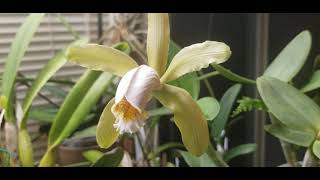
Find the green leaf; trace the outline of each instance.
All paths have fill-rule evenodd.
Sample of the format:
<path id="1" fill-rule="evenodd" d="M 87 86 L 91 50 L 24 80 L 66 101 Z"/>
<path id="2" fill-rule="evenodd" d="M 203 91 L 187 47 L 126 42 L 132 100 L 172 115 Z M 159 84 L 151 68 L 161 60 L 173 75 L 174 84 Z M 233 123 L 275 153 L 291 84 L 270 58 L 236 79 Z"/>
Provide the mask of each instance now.
<path id="1" fill-rule="evenodd" d="M 285 82 L 287 82 L 291 81 L 294 76 L 298 73 L 303 66 L 305 62 L 307 59 L 312 43 L 312 38 L 310 32 L 306 30 L 300 33 L 292 40 L 286 46 L 278 55 L 267 68 L 264 73 L 263 75 L 272 77 L 276 78 Z"/>
<path id="2" fill-rule="evenodd" d="M 269 110 L 277 119 L 290 128 L 298 130 L 305 132 L 317 133 L 320 128 L 320 110 L 318 106 L 314 101 L 292 86 L 286 83 L 275 78 L 263 76 L 257 79 L 258 90 L 262 98 Z"/>
<path id="3" fill-rule="evenodd" d="M 115 153 L 109 154 L 105 154 L 95 162 L 92 166 L 95 167 L 118 167 L 120 164 L 122 160 L 124 155 L 124 151 L 120 148 L 118 148 Z"/>
<path id="4" fill-rule="evenodd" d="M 205 97 L 198 100 L 197 103 L 200 107 L 207 120 L 212 121 L 218 114 L 220 110 L 220 105 L 219 103 L 215 98 L 211 97 Z"/>
<path id="5" fill-rule="evenodd" d="M 69 137 L 79 126 L 85 119 L 91 110 L 101 97 L 107 88 L 112 82 L 114 76 L 110 73 L 87 70 L 80 78 L 79 80 L 71 90 L 63 103 L 60 108 L 54 120 L 48 136 L 48 149 L 45 155 L 40 162 L 40 166 L 53 165 L 56 158 L 54 152 L 57 146 L 63 142 L 65 138 Z M 116 48 L 120 45 L 118 45 L 113 48 Z"/>
<path id="6" fill-rule="evenodd" d="M 200 157 L 198 157 L 186 151 L 178 150 L 178 151 L 182 156 L 186 162 L 190 167 L 216 167 L 215 163 L 214 163 L 208 155 L 207 153 L 202 154 Z"/>
<path id="7" fill-rule="evenodd" d="M 119 50 L 127 54 L 130 54 L 131 50 L 131 49 L 128 43 L 126 42 L 119 42 L 113 45 L 113 47 L 117 49 L 118 50 Z"/>
<path id="8" fill-rule="evenodd" d="M 71 90 L 61 106 L 54 120 L 51 128 L 49 134 L 48 141 L 50 145 L 57 144 L 57 145 L 62 142 L 64 138 L 68 137 L 78 126 L 85 117 L 90 111 L 91 109 L 97 102 L 106 88 L 111 84 L 114 76 L 109 73 L 104 73 L 96 71 L 87 70 L 81 77 L 74 87 Z M 122 44 L 119 43 L 112 47 L 117 49 L 121 47 L 124 51 Z"/>
<path id="9" fill-rule="evenodd" d="M 169 84 L 182 88 L 189 92 L 193 99 L 198 99 L 200 91 L 200 82 L 196 73 L 197 72 L 193 72 L 184 75 L 177 79 L 168 83 Z M 169 46 L 168 61 L 167 65 L 168 67 L 173 58 L 181 49 L 181 47 L 171 40 Z"/>
<path id="10" fill-rule="evenodd" d="M 241 84 L 235 84 L 227 90 L 223 96 L 220 101 L 220 110 L 217 117 L 216 117 L 211 125 L 212 130 L 211 133 L 212 137 L 216 139 L 220 139 L 221 133 L 225 126 L 229 118 L 230 114 L 231 111 L 235 101 L 241 89 Z"/>
<path id="11" fill-rule="evenodd" d="M 255 84 L 255 81 L 241 76 L 237 74 L 236 74 L 220 65 L 215 63 L 210 64 L 217 70 L 220 74 L 221 75 L 230 80 L 235 82 L 249 84 Z"/>
<path id="12" fill-rule="evenodd" d="M 207 153 L 205 153 L 201 155 L 200 158 L 200 167 L 217 167 L 217 166 L 212 160 Z"/>
<path id="13" fill-rule="evenodd" d="M 316 157 L 320 159 L 320 141 L 318 140 L 317 140 L 313 143 L 312 150 L 313 152 Z"/>
<path id="14" fill-rule="evenodd" d="M 82 96 L 81 101 L 73 112 L 70 118 L 67 122 L 62 128 L 62 131 L 59 131 L 58 137 L 53 144 L 57 145 L 63 142 L 63 140 L 71 135 L 73 131 L 77 128 L 86 117 L 89 113 L 92 108 L 98 101 L 106 89 L 112 82 L 114 76 L 110 73 L 105 72 L 101 74 L 88 90 L 84 96 Z M 65 104 L 64 104 L 60 107 L 63 109 Z M 59 111 L 57 117 L 59 117 Z M 77 98 L 79 99 L 79 95 Z M 50 133 L 49 136 L 50 138 Z"/>
<path id="15" fill-rule="evenodd" d="M 95 136 L 96 134 L 97 125 L 93 125 L 95 126 L 91 126 L 80 131 L 78 131 L 75 133 L 74 134 L 72 137 L 73 138 L 81 138 L 86 137 Z"/>
<path id="16" fill-rule="evenodd" d="M 320 69 L 320 55 L 317 55 L 314 61 L 313 66 L 313 70 L 315 71 Z"/>
<path id="17" fill-rule="evenodd" d="M 227 151 L 224 155 L 224 160 L 228 162 L 229 161 L 234 158 L 239 156 L 248 154 L 253 153 L 256 149 L 256 144 L 243 144 L 238 146 L 237 146 Z"/>
<path id="18" fill-rule="evenodd" d="M 46 108 L 48 109 L 41 108 L 37 108 L 35 109 L 31 109 L 29 113 L 29 117 L 30 119 L 38 121 L 44 123 L 48 124 L 52 123 L 53 120 L 55 116 L 58 111 L 58 109 L 54 108 Z"/>
<path id="19" fill-rule="evenodd" d="M 176 143 L 172 142 L 174 143 L 167 143 L 159 146 L 151 152 L 148 156 L 149 159 L 153 159 L 154 158 L 159 154 L 164 151 L 169 150 L 167 149 L 178 148 L 184 148 L 184 145 L 180 143 Z"/>
<path id="20" fill-rule="evenodd" d="M 63 99 L 67 96 L 67 92 L 61 88 L 62 87 L 55 84 L 46 84 L 43 88 L 44 90 L 49 91 L 52 96 L 57 97 L 61 99 Z"/>
<path id="21" fill-rule="evenodd" d="M 24 128 L 23 129 L 19 129 L 18 138 L 18 143 L 19 159 L 23 167 L 33 167 L 34 165 L 33 154 L 32 143 L 29 134 L 28 129 Z"/>
<path id="22" fill-rule="evenodd" d="M 0 167 L 10 167 L 10 162 L 13 157 L 13 156 L 7 149 L 1 148 L 0 149 Z"/>
<path id="23" fill-rule="evenodd" d="M 104 156 L 104 153 L 100 151 L 96 150 L 90 150 L 82 152 L 82 154 L 86 160 L 91 161 L 89 162 L 94 163 L 99 159 Z"/>
<path id="24" fill-rule="evenodd" d="M 320 70 L 318 70 L 314 72 L 309 82 L 304 86 L 303 86 L 300 90 L 305 93 L 316 89 L 320 88 Z"/>
<path id="25" fill-rule="evenodd" d="M 268 111 L 268 110 L 264 103 L 259 99 L 255 99 L 248 97 L 244 97 L 236 102 L 240 103 L 239 104 L 237 108 L 233 112 L 231 116 L 232 117 L 234 117 L 243 112 L 248 112 L 254 110 L 252 109 L 256 109 L 262 111 Z"/>
<path id="26" fill-rule="evenodd" d="M 6 62 L 4 71 L 3 75 L 2 88 L 2 92 L 4 96 L 8 99 L 6 106 L 6 112 L 5 116 L 7 121 L 14 121 L 13 103 L 13 98 L 14 94 L 13 90 L 14 86 L 14 83 L 19 66 L 24 55 L 42 19 L 45 14 L 43 13 L 33 13 L 28 16 L 22 25 L 19 29 L 11 45 L 9 54 L 5 62 Z"/>
<path id="27" fill-rule="evenodd" d="M 37 95 L 38 93 L 41 89 L 54 74 L 67 62 L 66 58 L 64 54 L 65 53 L 65 49 L 60 52 L 44 66 L 37 76 L 29 89 L 23 102 L 23 110 L 24 114 L 21 123 L 21 128 L 25 128 L 27 119 L 27 115 L 32 103 L 32 102 Z M 74 42 L 69 45 L 71 46 L 84 44 L 88 42 L 88 39 L 82 39 Z"/>
<path id="28" fill-rule="evenodd" d="M 7 98 L 5 96 L 1 95 L 0 98 L 0 107 L 1 109 L 5 109 L 6 107 L 7 102 Z"/>
<path id="29" fill-rule="evenodd" d="M 178 150 L 180 151 L 178 151 L 186 162 L 190 167 L 200 167 L 200 158 L 186 151 Z"/>
<path id="30" fill-rule="evenodd" d="M 273 124 L 265 126 L 265 130 L 274 136 L 282 140 L 296 145 L 305 147 L 309 147 L 313 141 L 315 137 L 315 134 L 313 133 L 300 131 L 298 130 L 292 129 L 280 123 L 273 123 Z"/>

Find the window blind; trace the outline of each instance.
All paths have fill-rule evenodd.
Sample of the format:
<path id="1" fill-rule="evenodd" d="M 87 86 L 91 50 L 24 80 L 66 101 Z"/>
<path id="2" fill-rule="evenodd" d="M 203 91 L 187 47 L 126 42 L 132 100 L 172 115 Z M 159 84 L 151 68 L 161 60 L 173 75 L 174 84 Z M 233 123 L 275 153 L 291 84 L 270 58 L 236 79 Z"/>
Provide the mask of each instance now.
<path id="1" fill-rule="evenodd" d="M 20 72 L 27 77 L 35 77 L 46 63 L 59 51 L 64 48 L 74 40 L 73 36 L 61 22 L 56 14 L 52 14 L 48 13 L 43 19 L 27 50 L 19 68 L 19 72 Z M 14 38 L 17 31 L 28 15 L 27 13 L 0 13 L 0 73 L 2 74 L 5 65 L 5 61 L 10 50 L 10 46 Z M 92 43 L 97 40 L 97 14 L 93 13 L 64 13 L 61 14 L 72 27 L 82 37 L 88 37 Z M 67 62 L 54 76 L 55 79 L 77 79 L 85 69 Z M 25 96 L 26 92 L 28 88 L 23 85 L 17 87 L 17 99 L 22 100 Z M 47 103 L 46 101 L 38 97 L 34 101 L 33 105 L 43 105 Z M 42 92 L 42 94 L 46 95 L 50 98 L 49 92 Z M 52 98 L 52 101 L 58 103 L 59 99 Z"/>

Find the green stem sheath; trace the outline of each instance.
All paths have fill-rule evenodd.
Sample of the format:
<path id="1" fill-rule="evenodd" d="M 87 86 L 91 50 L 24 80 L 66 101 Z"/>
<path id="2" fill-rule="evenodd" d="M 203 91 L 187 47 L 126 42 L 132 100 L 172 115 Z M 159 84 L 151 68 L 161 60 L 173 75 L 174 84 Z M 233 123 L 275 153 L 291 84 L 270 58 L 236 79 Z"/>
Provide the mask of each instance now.
<path id="1" fill-rule="evenodd" d="M 210 142 L 208 148 L 207 153 L 212 160 L 217 166 L 222 167 L 229 167 L 229 165 L 225 162 L 221 156 L 214 148 Z"/>
<path id="2" fill-rule="evenodd" d="M 218 71 L 214 71 L 206 74 L 204 74 L 199 77 L 198 76 L 198 80 L 204 80 L 208 78 L 216 76 L 220 74 Z"/>

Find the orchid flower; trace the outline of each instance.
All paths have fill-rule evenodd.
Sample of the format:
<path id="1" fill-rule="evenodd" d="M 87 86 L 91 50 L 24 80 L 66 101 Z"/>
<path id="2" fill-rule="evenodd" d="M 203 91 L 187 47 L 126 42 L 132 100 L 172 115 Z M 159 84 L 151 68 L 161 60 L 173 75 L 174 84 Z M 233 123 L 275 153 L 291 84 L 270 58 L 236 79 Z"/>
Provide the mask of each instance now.
<path id="1" fill-rule="evenodd" d="M 145 123 L 148 115 L 145 109 L 148 102 L 153 96 L 164 106 L 171 110 L 174 115 L 174 121 L 181 133 L 183 142 L 187 150 L 196 155 L 200 155 L 206 151 L 209 141 L 209 135 L 207 122 L 200 108 L 187 91 L 181 88 L 166 84 L 168 82 L 176 79 L 188 73 L 208 67 L 212 63 L 223 63 L 230 57 L 231 53 L 230 48 L 225 44 L 221 42 L 207 41 L 186 47 L 176 54 L 167 69 L 167 63 L 170 37 L 169 18 L 168 14 L 164 13 L 157 14 L 151 13 L 148 17 L 147 52 L 148 64 L 139 66 L 132 58 L 124 53 L 110 47 L 93 44 L 68 48 L 67 59 L 70 61 L 93 70 L 106 71 L 123 78 L 120 81 L 114 98 L 107 104 L 102 113 L 97 128 L 97 141 L 100 147 L 106 148 L 110 146 L 117 140 L 118 136 L 124 133 L 133 133 L 138 131 Z"/>

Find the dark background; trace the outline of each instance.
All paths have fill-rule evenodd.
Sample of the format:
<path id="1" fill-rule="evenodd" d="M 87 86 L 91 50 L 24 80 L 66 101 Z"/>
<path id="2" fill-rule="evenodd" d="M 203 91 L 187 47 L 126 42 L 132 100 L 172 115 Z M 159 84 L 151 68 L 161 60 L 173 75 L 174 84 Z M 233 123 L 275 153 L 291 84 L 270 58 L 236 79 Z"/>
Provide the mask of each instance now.
<path id="1" fill-rule="evenodd" d="M 320 14 L 315 14 L 285 13 L 281 14 L 269 13 L 178 13 L 174 14 L 170 14 L 171 26 L 171 38 L 183 47 L 199 42 L 207 40 L 222 41 L 229 45 L 232 51 L 232 56 L 223 66 L 228 68 L 238 74 L 255 79 L 257 77 L 262 74 L 264 69 L 271 61 L 292 38 L 300 32 L 306 29 L 310 30 L 313 38 L 313 42 L 312 49 L 306 64 L 295 80 L 299 83 L 308 78 L 311 72 L 310 68 L 316 55 L 319 54 L 320 48 Z M 270 122 L 264 115 L 258 112 L 249 113 L 232 130 L 230 137 L 230 147 L 245 143 L 257 143 L 258 147 L 257 152 L 253 155 L 235 158 L 230 164 L 234 166 L 276 166 L 285 162 L 278 140 L 263 131 L 263 125 Z M 220 99 L 223 94 L 233 83 L 221 77 L 216 77 L 209 80 L 212 85 L 217 99 Z M 258 97 L 255 87 L 247 85 L 243 87 L 240 97 L 244 95 L 252 97 Z M 166 132 L 161 135 L 162 140 L 172 139 L 177 137 L 179 133 L 175 128 L 171 126 L 169 132 L 166 128 Z M 201 96 L 209 95 L 205 87 L 201 91 Z"/>

